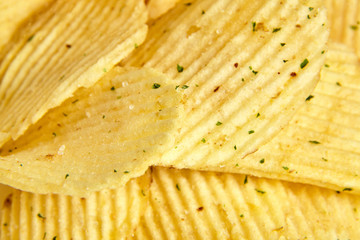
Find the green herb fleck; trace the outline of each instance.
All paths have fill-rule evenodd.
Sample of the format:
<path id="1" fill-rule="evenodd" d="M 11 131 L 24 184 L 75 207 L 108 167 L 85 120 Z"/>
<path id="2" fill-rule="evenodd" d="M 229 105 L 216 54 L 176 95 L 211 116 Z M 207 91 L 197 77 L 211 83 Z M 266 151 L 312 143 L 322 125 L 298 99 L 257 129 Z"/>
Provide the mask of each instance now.
<path id="1" fill-rule="evenodd" d="M 249 129 L 248 134 L 252 134 L 256 131 L 253 130 L 250 130 Z"/>
<path id="2" fill-rule="evenodd" d="M 104 120 L 106 116 L 104 115 L 102 117 Z"/>
<path id="3" fill-rule="evenodd" d="M 177 70 L 180 74 L 182 71 L 183 73 L 184 67 L 178 64 L 177 65 Z"/>
<path id="4" fill-rule="evenodd" d="M 65 177 L 66 180 L 69 176 L 69 174 L 66 174 Z"/>
<path id="5" fill-rule="evenodd" d="M 342 86 L 342 85 L 340 82 L 336 82 L 337 87 L 338 86 Z"/>
<path id="6" fill-rule="evenodd" d="M 216 126 L 218 126 L 222 125 L 222 122 L 218 121 L 217 120 Z"/>
<path id="7" fill-rule="evenodd" d="M 288 60 L 283 60 L 284 63 L 288 62 Z"/>
<path id="8" fill-rule="evenodd" d="M 246 175 L 244 180 L 244 184 L 247 184 L 248 182 L 248 176 Z"/>
<path id="9" fill-rule="evenodd" d="M 112 91 L 115 91 L 115 86 L 113 86 L 109 89 Z"/>
<path id="10" fill-rule="evenodd" d="M 117 170 L 116 169 L 112 170 L 115 172 L 113 173 L 117 173 Z"/>
<path id="11" fill-rule="evenodd" d="M 125 173 L 123 174 L 127 174 L 131 172 L 127 170 L 123 172 Z"/>
<path id="12" fill-rule="evenodd" d="M 103 72 L 107 72 L 107 69 L 105 68 L 103 68 Z"/>
<path id="13" fill-rule="evenodd" d="M 52 133 L 52 134 L 55 138 L 57 136 L 55 132 Z"/>
<path id="14" fill-rule="evenodd" d="M 121 99 L 122 97 L 121 96 L 117 96 L 117 99 Z"/>
<path id="15" fill-rule="evenodd" d="M 275 33 L 280 31 L 282 29 L 280 28 L 274 28 L 272 32 Z"/>
<path id="16" fill-rule="evenodd" d="M 288 170 L 290 169 L 286 166 L 282 166 L 283 169 L 287 171 Z"/>
<path id="17" fill-rule="evenodd" d="M 57 238 L 57 236 L 54 236 L 52 240 L 56 240 Z"/>
<path id="18" fill-rule="evenodd" d="M 323 157 L 322 156 L 322 160 L 326 162 L 329 160 L 327 159 Z"/>
<path id="19" fill-rule="evenodd" d="M 252 22 L 252 31 L 255 32 L 256 30 L 256 22 Z"/>
<path id="20" fill-rule="evenodd" d="M 235 167 L 239 167 L 239 166 L 238 162 L 235 166 Z"/>
<path id="21" fill-rule="evenodd" d="M 190 2 L 188 3 L 184 3 L 185 6 L 191 6 L 193 4 Z"/>
<path id="22" fill-rule="evenodd" d="M 315 140 L 310 140 L 309 143 L 315 144 L 319 144 L 321 143 Z"/>
<path id="23" fill-rule="evenodd" d="M 44 231 L 43 240 L 46 238 L 47 233 L 45 232 Z"/>
<path id="24" fill-rule="evenodd" d="M 147 196 L 146 195 L 143 189 L 141 189 L 141 192 L 143 196 Z"/>
<path id="25" fill-rule="evenodd" d="M 204 143 L 206 142 L 206 139 L 204 138 L 203 137 L 201 141 Z"/>
<path id="26" fill-rule="evenodd" d="M 39 213 L 36 215 L 40 218 L 45 219 L 45 217 L 40 213 Z"/>
<path id="27" fill-rule="evenodd" d="M 154 83 L 152 86 L 153 89 L 157 89 L 160 88 L 161 85 L 157 83 Z"/>
<path id="28" fill-rule="evenodd" d="M 235 144 L 234 146 L 234 150 L 237 150 L 237 146 Z"/>
<path id="29" fill-rule="evenodd" d="M 137 43 L 135 43 L 134 46 L 135 49 L 139 47 Z"/>
<path id="30" fill-rule="evenodd" d="M 245 80 L 244 78 L 241 79 L 243 83 Z"/>
<path id="31" fill-rule="evenodd" d="M 350 188 L 345 188 L 341 191 L 352 191 L 354 189 Z"/>
<path id="32" fill-rule="evenodd" d="M 63 114 L 62 112 L 63 116 L 67 117 L 68 115 L 67 114 L 63 112 Z"/>
<path id="33" fill-rule="evenodd" d="M 203 16 L 205 13 L 205 11 L 203 9 L 201 13 Z"/>
<path id="34" fill-rule="evenodd" d="M 257 193 L 265 194 L 266 192 L 262 190 L 255 188 L 255 191 L 259 192 Z"/>
<path id="35" fill-rule="evenodd" d="M 238 215 L 242 218 L 245 216 L 242 214 Z"/>
<path id="36" fill-rule="evenodd" d="M 311 19 L 310 15 L 307 15 L 307 19 Z"/>
<path id="37" fill-rule="evenodd" d="M 74 104 L 78 102 L 80 100 L 78 99 L 75 100 L 71 103 Z"/>
<path id="38" fill-rule="evenodd" d="M 180 88 L 185 89 L 189 88 L 189 86 L 188 85 L 184 85 Z"/>
<path id="39" fill-rule="evenodd" d="M 306 99 L 305 101 L 309 101 L 313 98 L 315 97 L 313 95 L 309 95 Z"/>
<path id="40" fill-rule="evenodd" d="M 177 190 L 180 191 L 182 190 L 180 188 L 177 182 L 176 186 Z"/>
<path id="41" fill-rule="evenodd" d="M 325 52 L 325 50 L 323 50 L 322 49 L 321 54 L 324 54 Z"/>
<path id="42" fill-rule="evenodd" d="M 307 58 L 306 57 L 300 65 L 301 69 L 303 69 L 309 62 Z"/>
<path id="43" fill-rule="evenodd" d="M 358 26 L 354 25 L 351 25 L 350 28 L 355 31 L 358 30 Z"/>
<path id="44" fill-rule="evenodd" d="M 31 42 L 33 39 L 35 35 L 30 36 L 27 40 L 27 42 Z"/>
<path id="45" fill-rule="evenodd" d="M 286 43 L 280 43 L 280 44 L 282 47 L 286 45 Z"/>
<path id="46" fill-rule="evenodd" d="M 323 65 L 327 68 L 331 67 L 327 64 Z"/>
<path id="47" fill-rule="evenodd" d="M 262 160 L 261 158 L 260 162 L 259 160 L 260 164 L 263 164 L 265 161 L 264 157 Z"/>
<path id="48" fill-rule="evenodd" d="M 180 86 L 178 84 L 175 88 L 176 91 Z"/>
<path id="49" fill-rule="evenodd" d="M 256 118 L 260 117 L 260 113 L 257 113 L 256 116 Z"/>
<path id="50" fill-rule="evenodd" d="M 309 11 L 312 11 L 314 8 L 313 7 L 309 7 Z"/>

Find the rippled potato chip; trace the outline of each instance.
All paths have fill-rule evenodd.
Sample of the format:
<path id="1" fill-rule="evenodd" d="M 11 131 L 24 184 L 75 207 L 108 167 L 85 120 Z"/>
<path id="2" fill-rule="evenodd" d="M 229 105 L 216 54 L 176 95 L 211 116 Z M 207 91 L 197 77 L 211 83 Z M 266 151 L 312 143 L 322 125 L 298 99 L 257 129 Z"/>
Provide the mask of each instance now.
<path id="1" fill-rule="evenodd" d="M 1 1 L 0 4 L 0 56 L 2 51 L 6 51 L 4 47 L 8 42 L 17 37 L 16 31 L 23 25 L 30 20 L 32 15 L 40 13 L 44 7 L 46 10 L 47 5 L 54 0 L 18 0 L 16 1 Z"/>
<path id="2" fill-rule="evenodd" d="M 38 15 L 32 16 L 31 21 L 26 23 L 22 28 L 17 30 L 17 38 L 10 41 L 5 47 L 6 51 L 0 52 L 0 147 L 10 139 L 16 139 L 24 133 L 29 126 L 37 122 L 48 110 L 57 106 L 70 97 L 79 87 L 90 87 L 145 39 L 146 32 L 147 10 L 142 0 L 123 1 L 111 0 L 98 1 L 92 0 L 70 1 L 53 1 Z"/>
<path id="3" fill-rule="evenodd" d="M 149 193 L 150 175 L 146 173 L 144 176 L 130 181 L 125 186 L 111 190 L 103 190 L 92 194 L 85 198 L 73 197 L 62 195 L 50 194 L 44 195 L 25 192 L 17 190 L 13 190 L 12 195 L 9 196 L 2 207 L 3 214 L 1 222 L 0 240 L 13 239 L 117 239 L 127 239 L 132 237 L 148 204 Z"/>
<path id="4" fill-rule="evenodd" d="M 59 195 L 39 195 L 15 190 L 3 207 L 3 216 L 1 220 L 1 239 L 35 239 L 70 239 L 125 239 L 129 238 L 140 239 L 356 239 L 360 232 L 358 227 L 360 219 L 360 197 L 312 186 L 275 180 L 262 179 L 238 174 L 228 174 L 159 168 L 153 168 L 150 174 L 130 181 L 125 187 L 110 191 L 106 190 L 92 194 L 87 198 L 67 197 Z"/>
<path id="5" fill-rule="evenodd" d="M 150 190 L 150 205 L 146 210 L 136 231 L 135 238 L 141 239 L 276 239 L 356 239 L 360 233 L 359 225 L 360 217 L 360 197 L 344 193 L 339 194 L 334 191 L 312 186 L 273 180 L 263 179 L 236 174 L 222 174 L 210 172 L 204 172 L 159 168 L 155 168 L 153 174 L 153 180 Z"/>
<path id="6" fill-rule="evenodd" d="M 34 125 L 19 139 L 4 146 L 3 150 L 0 156 L 0 182 L 4 183 L 23 190 L 39 193 L 58 193 L 76 195 L 85 195 L 93 191 L 109 188 L 115 188 L 124 184 L 131 178 L 142 175 L 150 165 L 156 164 L 162 153 L 174 145 L 174 133 L 179 124 L 181 109 L 179 105 L 182 95 L 175 90 L 175 85 L 170 82 L 166 76 L 151 69 L 124 69 L 117 67 L 108 73 L 92 87 L 79 89 L 74 96 L 66 101 L 60 106 L 51 110 L 38 122 Z"/>
<path id="7" fill-rule="evenodd" d="M 340 191 L 360 194 L 360 62 L 352 50 L 342 44 L 336 44 L 331 46 L 321 73 L 321 79 L 314 92 L 305 99 L 305 104 L 297 113 L 288 126 L 267 144 L 263 146 L 256 152 L 244 158 L 235 158 L 223 164 L 222 169 L 215 165 L 209 166 L 201 169 L 209 169 L 249 174 L 265 177 L 288 180 L 321 186 Z"/>
<path id="8" fill-rule="evenodd" d="M 359 58 L 360 58 L 360 0 L 350 0 L 346 1 L 338 0 L 326 0 L 325 4 L 328 10 L 329 23 L 331 28 L 330 35 L 330 39 L 333 41 L 345 44 L 352 48 L 354 48 Z"/>
<path id="9" fill-rule="evenodd" d="M 184 101 L 185 118 L 173 149 L 165 155 L 160 164 L 182 168 L 198 168 L 207 165 L 219 165 L 234 158 L 241 159 L 254 152 L 280 131 L 288 122 L 299 107 L 304 104 L 304 100 L 310 94 L 317 83 L 320 69 L 324 62 L 328 32 L 325 10 L 316 2 L 292 1 L 205 1 L 182 1 L 150 26 L 147 40 L 121 64 L 128 65 L 153 67 L 171 76 L 177 84 L 178 91 L 184 92 L 186 97 Z"/>

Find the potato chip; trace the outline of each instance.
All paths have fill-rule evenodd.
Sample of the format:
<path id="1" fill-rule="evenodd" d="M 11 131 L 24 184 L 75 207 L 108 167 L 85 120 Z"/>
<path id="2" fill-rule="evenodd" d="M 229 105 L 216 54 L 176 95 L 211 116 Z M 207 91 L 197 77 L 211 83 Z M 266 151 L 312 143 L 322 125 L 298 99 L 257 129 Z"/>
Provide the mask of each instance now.
<path id="1" fill-rule="evenodd" d="M 257 176 L 281 179 L 317 185 L 340 191 L 345 191 L 360 194 L 360 188 L 360 84 L 360 63 L 352 50 L 343 51 L 347 47 L 337 44 L 334 50 L 329 50 L 326 61 L 321 73 L 321 79 L 314 92 L 305 99 L 306 104 L 300 109 L 287 127 L 277 136 L 267 144 L 263 146 L 256 152 L 244 158 L 234 157 L 231 161 L 223 162 L 223 168 L 211 164 L 201 169 L 209 169 L 256 175 Z"/>
<path id="2" fill-rule="evenodd" d="M 1 221 L 0 240 L 11 239 L 126 239 L 132 236 L 148 203 L 148 190 L 150 182 L 150 174 L 146 175 L 128 182 L 126 186 L 112 190 L 104 190 L 92 194 L 86 198 L 73 197 L 62 195 L 51 194 L 43 195 L 19 191 L 14 189 L 12 194 L 6 201 L 2 208 L 3 214 Z"/>
<path id="3" fill-rule="evenodd" d="M 16 36 L 16 32 L 18 28 L 28 21 L 31 16 L 39 12 L 49 4 L 52 0 L 19 0 L 15 1 L 1 1 L 0 4 L 0 52 L 5 51 L 3 49 L 7 42 L 12 41 L 10 40 Z"/>
<path id="4" fill-rule="evenodd" d="M 329 24 L 331 29 L 330 34 L 330 39 L 336 42 L 342 43 L 347 45 L 352 48 L 354 48 L 359 58 L 360 58 L 360 0 L 350 0 L 346 1 L 336 0 L 326 0 L 325 4 L 328 10 Z"/>
<path id="5" fill-rule="evenodd" d="M 139 44 L 144 40 L 147 30 L 146 22 L 147 18 L 147 12 L 143 1 L 125 1 L 109 0 L 105 1 L 83 0 L 74 0 L 70 1 L 55 1 L 31 22 L 26 24 L 23 28 L 18 30 L 18 38 L 8 43 L 7 51 L 0 54 L 0 147 L 11 138 L 16 139 L 25 132 L 30 125 L 35 123 L 50 109 L 59 105 L 65 100 L 72 96 L 76 89 L 83 87 L 90 87 L 117 63 L 126 56 Z"/>
<path id="6" fill-rule="evenodd" d="M 151 19 L 155 19 L 162 15 L 170 9 L 174 7 L 175 5 L 179 0 L 150 0 L 149 2 L 148 0 L 147 6 L 149 10 L 149 18 Z"/>
<path id="7" fill-rule="evenodd" d="M 287 123 L 315 87 L 320 69 L 323 64 L 328 34 L 325 11 L 314 2 L 294 1 L 209 1 L 204 0 L 191 2 L 182 1 L 150 26 L 147 40 L 123 62 L 124 65 L 149 66 L 158 69 L 174 78 L 179 91 L 185 92 L 186 97 L 184 101 L 185 117 L 174 148 L 165 155 L 160 164 L 171 165 L 181 168 L 197 168 L 207 165 L 218 165 L 236 156 L 242 158 L 252 153 L 278 133 Z"/>
<path id="8" fill-rule="evenodd" d="M 85 195 L 92 191 L 108 188 L 115 188 L 126 183 L 129 179 L 142 175 L 150 165 L 156 164 L 162 153 L 174 145 L 174 138 L 181 112 L 180 102 L 182 95 L 175 90 L 175 85 L 169 82 L 166 76 L 150 69 L 123 69 L 118 67 L 108 73 L 93 87 L 79 89 L 74 96 L 66 101 L 60 106 L 51 110 L 38 122 L 34 125 L 19 139 L 4 146 L 3 150 L 0 156 L 0 182 L 4 183 L 23 190 L 39 193 L 58 193 L 76 195 Z"/>
<path id="9" fill-rule="evenodd" d="M 312 186 L 273 180 L 263 179 L 235 174 L 222 174 L 210 172 L 204 172 L 159 168 L 155 168 L 153 174 L 153 180 L 150 190 L 150 205 L 146 210 L 135 235 L 135 239 L 357 239 L 360 234 L 359 224 L 360 218 L 360 197 L 344 193 L 339 194 L 334 191 Z"/>

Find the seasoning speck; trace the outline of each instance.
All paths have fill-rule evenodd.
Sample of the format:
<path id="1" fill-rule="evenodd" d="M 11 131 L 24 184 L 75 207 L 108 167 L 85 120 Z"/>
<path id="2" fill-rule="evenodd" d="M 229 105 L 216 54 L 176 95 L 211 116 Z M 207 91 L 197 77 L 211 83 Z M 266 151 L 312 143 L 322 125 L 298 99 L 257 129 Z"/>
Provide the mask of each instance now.
<path id="1" fill-rule="evenodd" d="M 306 57 L 300 65 L 301 69 L 303 69 L 309 62 L 307 58 Z"/>
<path id="2" fill-rule="evenodd" d="M 183 73 L 184 67 L 178 64 L 177 65 L 177 70 L 180 74 L 182 71 Z"/>
<path id="3" fill-rule="evenodd" d="M 154 83 L 152 86 L 153 89 L 156 89 L 160 88 L 161 85 L 158 83 Z"/>

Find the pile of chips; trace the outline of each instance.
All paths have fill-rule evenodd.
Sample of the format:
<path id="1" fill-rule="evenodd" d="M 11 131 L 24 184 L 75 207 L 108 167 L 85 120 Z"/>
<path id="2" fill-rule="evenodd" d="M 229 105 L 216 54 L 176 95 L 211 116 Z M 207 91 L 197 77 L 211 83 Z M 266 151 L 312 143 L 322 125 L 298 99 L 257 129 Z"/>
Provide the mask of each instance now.
<path id="1" fill-rule="evenodd" d="M 0 32 L 4 37 L 0 43 L 0 183 L 9 185 L 10 195 L 0 194 L 4 199 L 1 211 L 0 239 L 309 239 L 356 239 L 360 234 L 360 99 L 360 1 L 316 0 L 263 0 L 257 1 L 235 0 L 149 0 L 101 0 L 61 1 L 47 0 L 22 1 L 16 4 L 0 3 Z"/>

